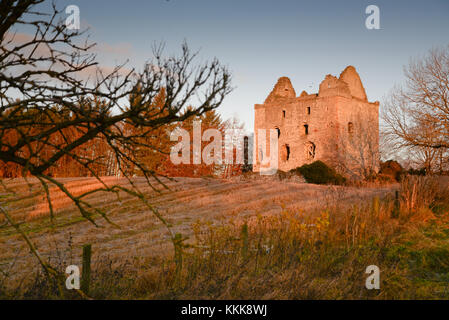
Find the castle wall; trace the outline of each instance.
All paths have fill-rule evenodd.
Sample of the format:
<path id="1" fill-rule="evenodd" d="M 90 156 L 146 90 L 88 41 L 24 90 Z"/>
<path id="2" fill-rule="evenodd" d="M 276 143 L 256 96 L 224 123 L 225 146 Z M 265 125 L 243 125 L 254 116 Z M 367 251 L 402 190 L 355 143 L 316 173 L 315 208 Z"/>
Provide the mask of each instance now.
<path id="1" fill-rule="evenodd" d="M 337 105 L 337 115 L 340 123 L 338 164 L 341 172 L 350 175 L 362 175 L 364 170 L 372 169 L 377 172 L 379 169 L 379 162 L 380 158 L 379 151 L 379 104 L 361 100 L 356 98 L 350 99 L 340 99 Z"/>
<path id="2" fill-rule="evenodd" d="M 347 67 L 338 78 L 328 74 L 322 83 L 318 94 L 308 94 L 304 91 L 297 98 L 289 79 L 285 77 L 280 78 L 273 90 L 263 104 L 255 104 L 255 154 L 254 171 L 260 171 L 261 154 L 258 148 L 258 129 L 274 129 L 279 130 L 278 150 L 278 170 L 286 171 L 317 160 L 321 160 L 342 172 L 351 175 L 360 174 L 360 166 L 369 166 L 378 170 L 378 102 L 374 103 L 368 102 L 363 86 L 357 73 L 353 67 Z M 265 156 L 269 154 L 269 142 L 267 139 L 267 148 Z M 362 159 L 356 159 L 360 154 Z M 372 159 L 368 160 L 369 153 Z"/>

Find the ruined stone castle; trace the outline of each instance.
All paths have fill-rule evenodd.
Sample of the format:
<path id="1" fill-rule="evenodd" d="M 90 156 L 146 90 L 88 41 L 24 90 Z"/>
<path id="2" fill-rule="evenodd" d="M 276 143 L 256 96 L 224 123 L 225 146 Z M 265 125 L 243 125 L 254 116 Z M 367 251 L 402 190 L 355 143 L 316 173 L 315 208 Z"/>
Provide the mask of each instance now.
<path id="1" fill-rule="evenodd" d="M 348 66 L 338 77 L 327 75 L 320 85 L 318 93 L 308 93 L 303 91 L 298 97 L 288 77 L 280 77 L 263 104 L 255 104 L 255 134 L 253 171 L 260 171 L 264 165 L 264 157 L 269 157 L 270 150 L 267 132 L 266 147 L 260 146 L 258 129 L 274 129 L 278 139 L 278 170 L 287 171 L 305 164 L 320 160 L 333 167 L 341 173 L 351 176 L 361 176 L 378 171 L 379 163 L 378 145 L 379 141 L 379 102 L 369 102 L 366 93 L 356 69 L 352 66 Z"/>

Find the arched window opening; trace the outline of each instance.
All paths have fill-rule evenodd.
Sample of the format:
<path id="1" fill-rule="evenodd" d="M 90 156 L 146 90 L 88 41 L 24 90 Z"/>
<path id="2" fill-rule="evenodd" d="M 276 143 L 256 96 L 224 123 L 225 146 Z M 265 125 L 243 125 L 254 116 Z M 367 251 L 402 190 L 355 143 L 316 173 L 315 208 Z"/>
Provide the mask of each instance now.
<path id="1" fill-rule="evenodd" d="M 306 159 L 309 160 L 313 160 L 315 158 L 316 148 L 315 144 L 314 143 L 309 141 L 309 142 L 306 143 L 305 147 L 306 155 Z"/>
<path id="2" fill-rule="evenodd" d="M 305 124 L 307 125 L 304 125 L 304 131 L 305 135 L 308 135 L 309 133 L 309 125 Z"/>
<path id="3" fill-rule="evenodd" d="M 311 113 L 311 108 L 309 107 L 307 107 L 307 114 L 310 115 Z"/>
<path id="4" fill-rule="evenodd" d="M 351 133 L 349 134 L 353 133 L 354 129 L 353 127 L 353 123 L 351 122 L 349 122 L 348 125 L 348 133 Z"/>
<path id="5" fill-rule="evenodd" d="M 286 111 L 284 110 L 282 111 L 283 115 L 283 118 L 287 117 L 286 116 Z"/>

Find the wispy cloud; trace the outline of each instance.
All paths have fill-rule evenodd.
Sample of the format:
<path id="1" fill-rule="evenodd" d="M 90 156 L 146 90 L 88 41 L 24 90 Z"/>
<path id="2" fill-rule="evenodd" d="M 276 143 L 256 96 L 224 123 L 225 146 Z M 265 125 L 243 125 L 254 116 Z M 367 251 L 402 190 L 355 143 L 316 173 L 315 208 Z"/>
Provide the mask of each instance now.
<path id="1" fill-rule="evenodd" d="M 110 44 L 103 42 L 104 43 L 99 43 L 95 46 L 93 50 L 99 53 L 104 53 L 116 55 L 124 57 L 128 57 L 132 52 L 132 47 L 130 43 L 123 42 L 115 44 Z"/>

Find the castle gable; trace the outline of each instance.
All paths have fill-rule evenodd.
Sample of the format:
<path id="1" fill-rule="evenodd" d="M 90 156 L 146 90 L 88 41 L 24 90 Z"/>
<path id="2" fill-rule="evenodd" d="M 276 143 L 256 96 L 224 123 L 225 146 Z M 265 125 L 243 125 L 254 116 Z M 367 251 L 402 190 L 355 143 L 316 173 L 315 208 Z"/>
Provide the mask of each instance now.
<path id="1" fill-rule="evenodd" d="M 279 99 L 285 99 L 294 98 L 296 97 L 296 93 L 293 87 L 289 78 L 287 77 L 282 77 L 280 78 L 279 78 L 276 84 L 271 92 L 266 99 L 264 103 L 272 103 Z"/>
<path id="2" fill-rule="evenodd" d="M 351 97 L 351 93 L 348 84 L 342 80 L 337 78 L 336 77 L 329 74 L 325 76 L 325 78 L 321 83 L 319 87 L 319 97 L 340 96 L 344 96 L 349 98 Z"/>
<path id="3" fill-rule="evenodd" d="M 343 81 L 348 85 L 351 95 L 357 98 L 367 101 L 367 96 L 364 88 L 360 78 L 356 70 L 353 66 L 348 66 L 340 75 L 339 79 Z"/>

